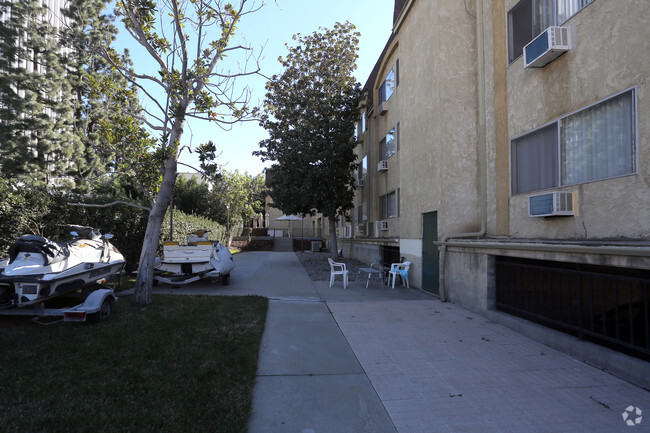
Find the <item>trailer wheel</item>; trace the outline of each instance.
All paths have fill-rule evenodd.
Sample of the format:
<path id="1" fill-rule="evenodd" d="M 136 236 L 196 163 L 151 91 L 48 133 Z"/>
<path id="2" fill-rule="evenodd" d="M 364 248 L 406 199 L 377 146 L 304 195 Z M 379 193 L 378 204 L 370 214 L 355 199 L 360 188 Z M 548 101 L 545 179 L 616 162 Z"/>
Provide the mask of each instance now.
<path id="1" fill-rule="evenodd" d="M 228 274 L 221 276 L 222 285 L 228 285 L 229 283 L 229 281 L 230 275 Z"/>
<path id="2" fill-rule="evenodd" d="M 108 297 L 103 302 L 99 311 L 93 314 L 89 315 L 88 319 L 92 322 L 96 323 L 101 321 L 106 320 L 111 316 L 113 305 L 113 300 Z"/>

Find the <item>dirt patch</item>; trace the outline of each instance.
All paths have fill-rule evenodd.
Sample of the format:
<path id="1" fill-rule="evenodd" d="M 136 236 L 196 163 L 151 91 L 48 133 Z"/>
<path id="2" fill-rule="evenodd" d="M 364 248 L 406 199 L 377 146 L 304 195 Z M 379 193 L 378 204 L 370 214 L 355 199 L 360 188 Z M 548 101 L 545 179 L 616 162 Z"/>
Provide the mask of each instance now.
<path id="1" fill-rule="evenodd" d="M 308 274 L 312 281 L 329 281 L 330 277 L 330 266 L 327 259 L 331 256 L 329 252 L 316 252 L 305 251 L 301 252 L 295 252 L 296 255 Z M 347 268 L 349 281 L 355 281 L 355 279 L 358 274 L 358 269 L 361 267 L 367 267 L 370 265 L 360 262 L 359 260 L 347 258 L 346 257 L 337 259 L 337 262 L 345 263 Z"/>

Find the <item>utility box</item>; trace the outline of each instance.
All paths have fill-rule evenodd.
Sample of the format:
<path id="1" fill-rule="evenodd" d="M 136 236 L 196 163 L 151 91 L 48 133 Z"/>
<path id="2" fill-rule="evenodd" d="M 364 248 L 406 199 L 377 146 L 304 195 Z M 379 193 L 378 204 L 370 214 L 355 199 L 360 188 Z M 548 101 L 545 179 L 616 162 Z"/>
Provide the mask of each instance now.
<path id="1" fill-rule="evenodd" d="M 314 252 L 320 252 L 321 248 L 321 241 L 311 241 L 311 251 Z"/>

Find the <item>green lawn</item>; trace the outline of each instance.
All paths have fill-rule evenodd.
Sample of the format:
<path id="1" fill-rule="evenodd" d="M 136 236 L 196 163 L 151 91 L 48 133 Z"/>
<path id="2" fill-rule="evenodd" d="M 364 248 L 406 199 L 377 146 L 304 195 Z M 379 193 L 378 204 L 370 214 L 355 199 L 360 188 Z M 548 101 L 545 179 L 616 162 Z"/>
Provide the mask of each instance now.
<path id="1" fill-rule="evenodd" d="M 267 309 L 267 299 L 261 297 L 155 296 L 151 305 L 142 310 L 131 306 L 131 298 L 120 298 L 109 320 L 96 324 L 75 324 L 59 323 L 47 326 L 38 325 L 24 318 L 0 317 L 0 432 L 131 432 L 135 433 L 154 432 L 245 432 L 250 411 L 259 347 Z"/>

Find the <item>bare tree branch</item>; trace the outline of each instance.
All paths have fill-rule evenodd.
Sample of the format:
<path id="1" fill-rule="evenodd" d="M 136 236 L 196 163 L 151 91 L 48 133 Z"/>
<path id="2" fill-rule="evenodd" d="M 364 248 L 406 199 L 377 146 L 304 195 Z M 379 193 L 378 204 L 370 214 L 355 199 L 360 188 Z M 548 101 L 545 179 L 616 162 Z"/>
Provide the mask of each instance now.
<path id="1" fill-rule="evenodd" d="M 139 20 L 135 15 L 133 10 L 125 5 L 124 0 L 120 0 L 124 11 L 127 15 L 129 19 L 129 23 L 133 26 L 126 26 L 127 31 L 147 50 L 152 57 L 159 65 L 161 69 L 166 69 L 166 64 L 162 58 L 149 42 Z"/>
<path id="2" fill-rule="evenodd" d="M 142 209 L 148 211 L 152 209 L 147 207 L 133 203 L 118 200 L 110 203 L 100 204 L 78 203 L 66 203 L 70 206 L 87 207 L 104 208 L 119 204 L 122 204 Z"/>

